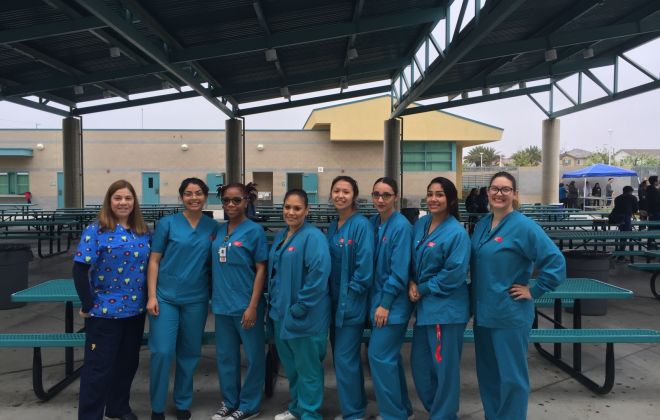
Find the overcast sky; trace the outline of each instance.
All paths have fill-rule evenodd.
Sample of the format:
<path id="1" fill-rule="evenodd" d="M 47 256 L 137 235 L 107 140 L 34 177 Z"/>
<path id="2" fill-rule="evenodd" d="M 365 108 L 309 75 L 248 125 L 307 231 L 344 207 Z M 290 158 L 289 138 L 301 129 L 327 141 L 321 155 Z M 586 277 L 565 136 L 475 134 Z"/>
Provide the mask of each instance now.
<path id="1" fill-rule="evenodd" d="M 592 150 L 602 149 L 606 144 L 609 149 L 632 148 L 660 148 L 660 89 L 561 117 L 561 149 L 566 150 L 577 148 Z M 195 98 L 146 106 L 86 115 L 84 119 L 84 128 L 171 129 L 224 129 L 224 122 L 227 117 L 203 99 Z M 490 144 L 506 156 L 529 145 L 541 146 L 541 132 L 542 122 L 546 117 L 532 101 L 524 96 L 462 107 L 448 109 L 448 112 L 487 123 L 504 129 L 502 141 Z M 61 128 L 61 117 L 55 115 L 0 101 L 0 128 Z M 325 106 L 321 104 L 246 117 L 246 129 L 301 129 L 309 113 L 315 108 Z M 660 38 L 626 54 L 655 75 L 660 75 Z M 620 71 L 621 76 L 620 89 L 651 81 L 629 66 L 621 64 Z M 588 80 L 585 84 L 587 100 L 604 95 L 600 89 Z M 593 71 L 611 87 L 612 68 L 604 68 Z M 568 90 L 577 86 L 577 76 L 563 81 L 562 86 Z M 555 102 L 558 109 L 564 107 L 568 102 L 557 96 Z M 541 101 L 544 95 L 537 95 Z"/>

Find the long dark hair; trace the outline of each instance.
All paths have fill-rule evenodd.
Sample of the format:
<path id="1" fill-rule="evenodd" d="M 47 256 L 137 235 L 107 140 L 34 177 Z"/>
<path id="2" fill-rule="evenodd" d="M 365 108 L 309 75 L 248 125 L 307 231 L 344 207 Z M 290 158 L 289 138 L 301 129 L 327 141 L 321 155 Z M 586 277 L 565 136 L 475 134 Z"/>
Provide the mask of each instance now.
<path id="1" fill-rule="evenodd" d="M 287 199 L 291 196 L 299 196 L 303 201 L 306 209 L 308 206 L 308 197 L 307 192 L 301 189 L 295 188 L 288 191 L 287 191 L 284 197 L 283 204 L 285 203 Z"/>
<path id="2" fill-rule="evenodd" d="M 341 175 L 334 178 L 331 184 L 331 193 L 332 195 L 332 190 L 337 182 L 343 181 L 348 182 L 351 186 L 354 194 L 352 202 L 352 209 L 356 209 L 358 205 L 358 200 L 359 190 L 358 185 L 354 178 L 345 175 Z"/>
<path id="3" fill-rule="evenodd" d="M 394 179 L 390 177 L 380 177 L 375 181 L 373 186 L 375 187 L 375 185 L 379 183 L 383 183 L 391 187 L 395 195 L 398 196 L 398 185 L 395 179 Z"/>
<path id="4" fill-rule="evenodd" d="M 457 190 L 453 182 L 447 178 L 440 177 L 433 178 L 427 186 L 427 191 L 432 184 L 439 184 L 442 186 L 447 202 L 448 213 L 453 216 L 458 220 L 460 219 L 460 216 L 458 204 L 458 195 Z"/>
<path id="5" fill-rule="evenodd" d="M 180 197 L 183 197 L 184 192 L 188 185 L 193 184 L 199 186 L 203 193 L 205 197 L 208 197 L 209 189 L 206 183 L 202 180 L 198 178 L 194 177 L 190 177 L 185 179 L 182 181 L 178 190 Z"/>

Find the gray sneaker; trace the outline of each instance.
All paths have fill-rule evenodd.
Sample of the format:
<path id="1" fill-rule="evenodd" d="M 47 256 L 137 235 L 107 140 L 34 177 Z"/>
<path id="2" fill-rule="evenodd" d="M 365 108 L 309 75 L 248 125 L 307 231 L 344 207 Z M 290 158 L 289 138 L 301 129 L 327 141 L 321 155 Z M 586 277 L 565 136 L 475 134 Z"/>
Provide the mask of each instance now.
<path id="1" fill-rule="evenodd" d="M 288 410 L 285 411 L 274 416 L 274 420 L 296 420 L 297 418 Z"/>
<path id="2" fill-rule="evenodd" d="M 236 410 L 234 410 L 226 406 L 227 405 L 223 402 L 221 406 L 211 418 L 211 420 L 227 420 L 231 419 L 230 415 Z"/>
<path id="3" fill-rule="evenodd" d="M 250 419 L 255 418 L 260 414 L 260 411 L 249 413 L 244 412 L 240 409 L 235 411 L 226 419 L 237 420 L 246 420 Z"/>

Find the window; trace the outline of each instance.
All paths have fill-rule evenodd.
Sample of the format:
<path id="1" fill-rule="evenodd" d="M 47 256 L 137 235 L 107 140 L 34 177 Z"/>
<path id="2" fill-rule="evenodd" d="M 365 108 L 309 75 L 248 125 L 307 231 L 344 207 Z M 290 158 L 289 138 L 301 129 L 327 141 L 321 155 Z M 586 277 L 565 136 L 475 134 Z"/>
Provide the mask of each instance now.
<path id="1" fill-rule="evenodd" d="M 27 191 L 29 191 L 29 174 L 26 172 L 0 172 L 0 194 L 23 194 Z"/>
<path id="2" fill-rule="evenodd" d="M 430 142 L 404 141 L 402 153 L 404 171 L 452 171 L 455 151 L 454 142 Z"/>
<path id="3" fill-rule="evenodd" d="M 567 158 L 563 159 L 563 165 L 565 166 L 569 166 L 571 164 L 571 160 Z"/>

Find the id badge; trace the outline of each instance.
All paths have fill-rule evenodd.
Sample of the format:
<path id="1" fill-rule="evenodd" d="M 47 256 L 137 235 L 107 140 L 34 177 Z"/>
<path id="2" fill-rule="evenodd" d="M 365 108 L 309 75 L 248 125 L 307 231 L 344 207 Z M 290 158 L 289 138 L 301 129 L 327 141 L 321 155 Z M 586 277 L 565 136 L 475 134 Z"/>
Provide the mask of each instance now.
<path id="1" fill-rule="evenodd" d="M 218 253 L 219 258 L 219 262 L 224 263 L 227 261 L 227 248 L 223 246 L 219 248 Z"/>

